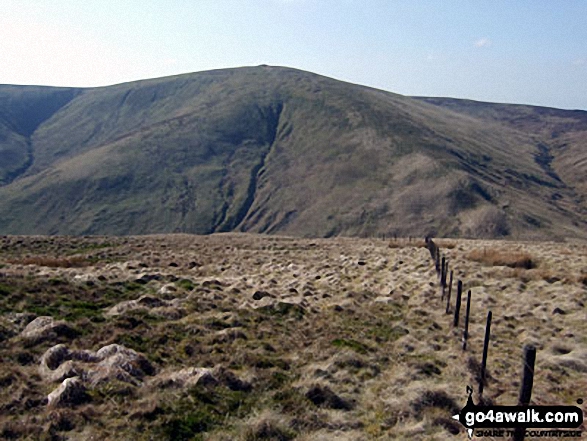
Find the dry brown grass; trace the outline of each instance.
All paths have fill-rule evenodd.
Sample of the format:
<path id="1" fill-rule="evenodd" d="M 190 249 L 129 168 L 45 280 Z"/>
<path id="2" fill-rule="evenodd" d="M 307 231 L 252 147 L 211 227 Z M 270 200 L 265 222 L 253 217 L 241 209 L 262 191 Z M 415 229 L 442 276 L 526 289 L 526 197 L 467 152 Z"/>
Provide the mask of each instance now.
<path id="1" fill-rule="evenodd" d="M 512 268 L 530 269 L 535 268 L 538 266 L 536 261 L 529 253 L 520 251 L 512 252 L 496 249 L 490 249 L 485 248 L 481 249 L 476 249 L 472 251 L 467 255 L 467 259 L 483 263 L 492 266 L 506 266 Z"/>
<path id="2" fill-rule="evenodd" d="M 19 265 L 32 265 L 49 267 L 54 268 L 76 268 L 85 267 L 91 264 L 85 257 L 77 256 L 66 258 L 62 258 L 43 256 L 31 256 L 31 257 L 8 259 L 7 262 Z"/>
<path id="3" fill-rule="evenodd" d="M 404 238 L 399 238 L 397 239 L 393 239 L 389 242 L 388 247 L 394 249 L 400 248 L 415 247 L 421 248 L 427 246 L 423 240 L 414 238 L 410 239 Z"/>
<path id="4" fill-rule="evenodd" d="M 520 279 L 522 282 L 537 281 L 541 280 L 552 283 L 563 280 L 566 283 L 568 283 L 575 280 L 574 276 L 562 275 L 552 269 L 541 268 L 539 269 L 533 269 L 527 270 L 527 269 L 518 267 L 510 270 L 509 277 Z M 582 280 L 577 280 L 580 282 Z"/>
<path id="5" fill-rule="evenodd" d="M 457 242 L 452 240 L 440 239 L 436 239 L 435 241 L 440 248 L 443 249 L 453 249 L 457 246 Z"/>

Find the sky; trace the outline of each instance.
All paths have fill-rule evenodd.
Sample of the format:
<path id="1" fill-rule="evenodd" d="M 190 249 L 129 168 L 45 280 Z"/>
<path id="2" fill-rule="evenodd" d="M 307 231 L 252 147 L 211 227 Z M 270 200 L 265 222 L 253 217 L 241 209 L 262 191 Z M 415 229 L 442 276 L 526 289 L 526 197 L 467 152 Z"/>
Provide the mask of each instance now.
<path id="1" fill-rule="evenodd" d="M 264 64 L 292 67 L 405 95 L 454 97 L 484 101 L 529 104 L 587 111 L 587 0 L 83 0 L 1 0 L 0 5 L 0 84 L 27 84 L 61 86 L 92 87 L 203 70 Z"/>

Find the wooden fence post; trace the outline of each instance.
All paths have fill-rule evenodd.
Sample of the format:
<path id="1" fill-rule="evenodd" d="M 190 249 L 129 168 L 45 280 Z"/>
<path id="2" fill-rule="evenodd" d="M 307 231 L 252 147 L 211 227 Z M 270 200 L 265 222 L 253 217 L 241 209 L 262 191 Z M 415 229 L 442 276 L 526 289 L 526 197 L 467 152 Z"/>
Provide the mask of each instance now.
<path id="1" fill-rule="evenodd" d="M 461 303 L 462 291 L 462 281 L 458 279 L 457 288 L 457 295 L 455 308 L 454 315 L 453 326 L 458 328 Z"/>
<path id="2" fill-rule="evenodd" d="M 428 236 L 425 239 L 426 245 L 429 252 L 430 252 L 431 258 L 434 262 L 436 255 L 436 246 L 432 239 Z"/>
<path id="3" fill-rule="evenodd" d="M 488 348 L 490 336 L 490 331 L 491 325 L 492 313 L 493 312 L 489 311 L 487 317 L 487 321 L 486 326 L 484 343 L 482 360 L 480 376 L 479 387 L 479 396 L 481 399 L 483 392 L 484 387 L 486 380 L 486 371 Z"/>
<path id="4" fill-rule="evenodd" d="M 436 245 L 435 267 L 436 267 L 437 276 L 440 272 L 440 250 Z"/>
<path id="5" fill-rule="evenodd" d="M 467 346 L 468 335 L 469 319 L 470 312 L 471 294 L 471 290 L 468 291 L 467 300 L 466 312 L 465 323 L 465 327 L 463 335 L 463 350 L 466 350 Z"/>
<path id="6" fill-rule="evenodd" d="M 536 348 L 532 345 L 525 345 L 523 351 L 524 361 L 523 366 L 522 381 L 519 394 L 518 405 L 521 406 L 529 406 L 533 384 L 534 368 L 536 356 Z M 518 427 L 515 431 L 513 441 L 521 441 L 524 439 L 525 431 L 525 427 Z"/>
<path id="7" fill-rule="evenodd" d="M 442 255 L 441 263 L 440 282 L 441 286 L 444 287 L 444 280 L 443 278 L 445 269 L 446 261 L 445 257 L 443 256 Z"/>
<path id="8" fill-rule="evenodd" d="M 446 293 L 447 279 L 449 263 L 448 259 L 447 258 L 446 262 L 444 274 L 443 279 L 443 292 L 442 297 L 444 300 L 444 297 Z"/>
<path id="9" fill-rule="evenodd" d="M 449 314 L 450 312 L 450 302 L 452 289 L 453 279 L 453 271 L 452 269 L 450 273 L 449 286 L 447 299 L 446 310 L 446 314 Z"/>

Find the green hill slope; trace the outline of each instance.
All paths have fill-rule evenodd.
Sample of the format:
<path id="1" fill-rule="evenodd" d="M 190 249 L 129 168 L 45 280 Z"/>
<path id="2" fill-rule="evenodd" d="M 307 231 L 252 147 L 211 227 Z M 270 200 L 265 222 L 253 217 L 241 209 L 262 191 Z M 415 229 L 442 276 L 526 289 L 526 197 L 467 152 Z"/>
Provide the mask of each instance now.
<path id="1" fill-rule="evenodd" d="M 584 235 L 586 218 L 579 179 L 559 171 L 541 122 L 529 129 L 496 117 L 360 86 L 293 69 L 261 66 L 196 73 L 98 88 L 53 90 L 64 100 L 25 132 L 8 124 L 10 104 L 0 103 L 0 149 L 30 152 L 26 167 L 14 165 L 0 188 L 0 233 L 51 234 L 134 234 L 172 232 L 209 233 L 220 231 L 245 231 L 313 236 L 390 234 L 413 235 L 433 234 L 484 237 L 559 237 Z M 557 110 L 557 120 L 573 121 L 577 115 Z M 516 113 L 530 112 L 532 108 L 520 105 Z M 23 109 L 36 107 L 23 101 Z"/>

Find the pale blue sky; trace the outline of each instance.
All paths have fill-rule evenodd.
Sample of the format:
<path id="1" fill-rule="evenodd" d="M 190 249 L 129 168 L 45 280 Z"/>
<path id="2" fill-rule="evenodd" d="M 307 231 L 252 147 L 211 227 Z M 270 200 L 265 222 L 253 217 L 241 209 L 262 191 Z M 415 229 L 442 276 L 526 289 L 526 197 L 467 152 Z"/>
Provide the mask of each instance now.
<path id="1" fill-rule="evenodd" d="M 406 95 L 447 96 L 498 102 L 511 102 L 587 110 L 587 0 L 184 0 L 3 0 L 0 4 L 0 83 L 75 86 L 94 86 L 202 70 L 262 64 L 289 66 Z"/>

